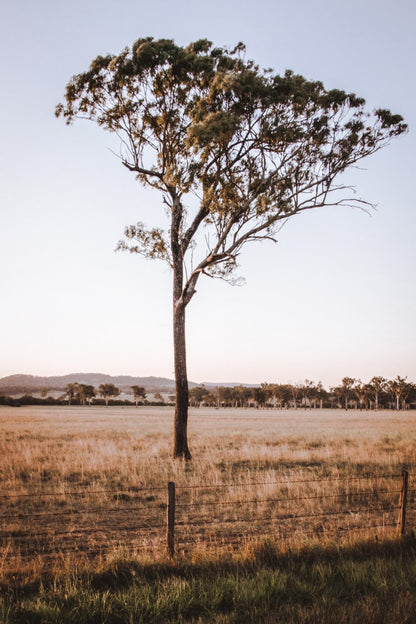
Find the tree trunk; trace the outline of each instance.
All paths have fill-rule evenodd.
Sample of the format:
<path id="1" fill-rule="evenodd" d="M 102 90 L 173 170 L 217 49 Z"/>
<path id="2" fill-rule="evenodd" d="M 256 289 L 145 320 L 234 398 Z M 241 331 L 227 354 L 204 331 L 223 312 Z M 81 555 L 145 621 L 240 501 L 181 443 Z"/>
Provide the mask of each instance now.
<path id="1" fill-rule="evenodd" d="M 174 309 L 173 321 L 174 327 L 174 353 L 176 394 L 174 426 L 174 457 L 178 457 L 187 460 L 191 459 L 187 438 L 188 406 L 189 399 L 186 360 L 185 321 L 185 308 L 182 306 Z"/>
<path id="2" fill-rule="evenodd" d="M 174 426 L 174 444 L 173 453 L 174 457 L 188 460 L 191 459 L 187 438 L 188 406 L 189 398 L 186 359 L 185 320 L 185 308 L 190 299 L 183 290 L 183 247 L 181 239 L 181 230 L 184 211 L 179 197 L 175 189 L 171 188 L 170 191 L 172 199 L 171 238 L 171 246 L 173 270 L 173 325 L 175 382 L 176 392 Z"/>

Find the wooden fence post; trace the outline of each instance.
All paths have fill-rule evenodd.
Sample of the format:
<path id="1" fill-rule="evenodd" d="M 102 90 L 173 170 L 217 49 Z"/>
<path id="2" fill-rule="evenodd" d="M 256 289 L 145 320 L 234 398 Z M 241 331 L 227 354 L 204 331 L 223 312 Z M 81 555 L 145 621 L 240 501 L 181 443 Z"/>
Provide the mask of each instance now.
<path id="1" fill-rule="evenodd" d="M 172 557 L 174 556 L 175 548 L 175 536 L 174 532 L 175 528 L 175 482 L 168 482 L 168 494 L 167 517 L 167 548 L 169 556 Z"/>
<path id="2" fill-rule="evenodd" d="M 402 485 L 400 495 L 399 511 L 398 526 L 398 531 L 400 535 L 404 535 L 405 531 L 406 515 L 407 504 L 408 492 L 408 471 L 403 469 L 402 476 Z"/>

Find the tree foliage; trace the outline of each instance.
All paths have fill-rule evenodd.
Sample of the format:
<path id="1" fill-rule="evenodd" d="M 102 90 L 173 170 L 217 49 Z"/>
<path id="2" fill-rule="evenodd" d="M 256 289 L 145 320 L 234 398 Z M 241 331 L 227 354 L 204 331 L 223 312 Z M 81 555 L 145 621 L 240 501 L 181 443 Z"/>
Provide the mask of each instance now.
<path id="1" fill-rule="evenodd" d="M 198 199 L 197 214 L 186 223 L 187 209 L 184 204 L 178 217 L 180 229 L 178 241 L 169 241 L 169 233 L 158 228 L 147 229 L 141 222 L 125 229 L 126 240 L 119 246 L 152 258 L 162 258 L 172 265 L 172 244 L 180 244 L 182 255 L 187 251 L 197 230 L 202 223 L 212 226 L 215 235 L 210 238 L 203 259 L 190 273 L 183 290 L 184 301 L 189 301 L 200 273 L 225 276 L 231 274 L 244 241 L 274 237 L 278 224 L 295 214 L 319 206 L 334 204 L 364 205 L 362 201 L 342 194 L 346 187 L 334 184 L 335 178 L 356 162 L 377 151 L 407 128 L 401 117 L 381 108 L 371 115 L 364 109 L 364 99 L 337 89 L 326 90 L 321 82 L 308 80 L 288 70 L 282 76 L 260 69 L 254 62 L 243 59 L 244 46 L 240 44 L 233 50 L 215 47 L 208 40 L 200 40 L 182 48 L 169 39 L 156 41 L 149 37 L 136 40 L 130 51 L 127 47 L 118 55 L 99 56 L 92 62 L 88 71 L 73 77 L 67 86 L 65 104 L 58 105 L 56 112 L 70 123 L 77 117 L 87 118 L 121 137 L 121 161 L 144 184 L 159 189 L 171 210 L 173 199 L 194 193 Z"/>
<path id="2" fill-rule="evenodd" d="M 105 401 L 107 406 L 108 406 L 108 402 L 110 397 L 114 397 L 119 396 L 120 392 L 119 388 L 118 388 L 112 383 L 105 383 L 99 385 L 98 390 L 99 395 L 103 397 Z"/>
<path id="3" fill-rule="evenodd" d="M 146 397 L 146 391 L 144 387 L 136 385 L 130 386 L 133 391 L 134 399 L 136 406 L 137 407 L 139 400 L 142 399 L 144 400 Z"/>

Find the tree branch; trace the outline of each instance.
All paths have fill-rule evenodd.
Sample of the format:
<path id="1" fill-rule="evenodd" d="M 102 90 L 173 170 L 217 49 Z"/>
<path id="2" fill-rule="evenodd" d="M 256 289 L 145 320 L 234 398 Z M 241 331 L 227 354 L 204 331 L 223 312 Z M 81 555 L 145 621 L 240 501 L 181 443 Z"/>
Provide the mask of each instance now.
<path id="1" fill-rule="evenodd" d="M 134 172 L 140 173 L 146 176 L 153 176 L 158 178 L 163 181 L 163 174 L 159 172 L 146 169 L 141 167 L 137 165 L 130 165 L 127 161 L 123 160 L 122 163 L 129 171 Z"/>

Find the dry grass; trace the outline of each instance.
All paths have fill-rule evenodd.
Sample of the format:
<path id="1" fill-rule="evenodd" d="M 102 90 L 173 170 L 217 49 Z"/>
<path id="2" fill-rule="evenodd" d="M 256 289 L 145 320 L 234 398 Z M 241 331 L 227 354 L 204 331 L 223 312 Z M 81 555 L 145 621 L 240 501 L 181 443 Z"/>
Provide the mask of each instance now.
<path id="1" fill-rule="evenodd" d="M 93 559 L 96 566 L 126 554 L 154 559 L 165 558 L 166 482 L 175 481 L 177 488 L 177 536 L 179 553 L 194 560 L 205 558 L 208 544 L 218 549 L 238 550 L 239 556 L 253 548 L 253 542 L 269 537 L 292 544 L 324 537 L 355 539 L 356 533 L 347 529 L 368 530 L 372 536 L 390 535 L 396 518 L 401 468 L 406 465 L 412 472 L 416 464 L 416 427 L 414 413 L 335 411 L 223 410 L 207 409 L 191 410 L 189 434 L 194 458 L 189 464 L 170 459 L 173 413 L 171 408 L 34 407 L 18 408 L 0 407 L 0 574 L 8 575 L 26 570 L 28 575 L 49 567 L 65 568 Z M 368 473 L 385 476 L 366 477 Z M 414 521 L 411 507 L 409 520 Z"/>

